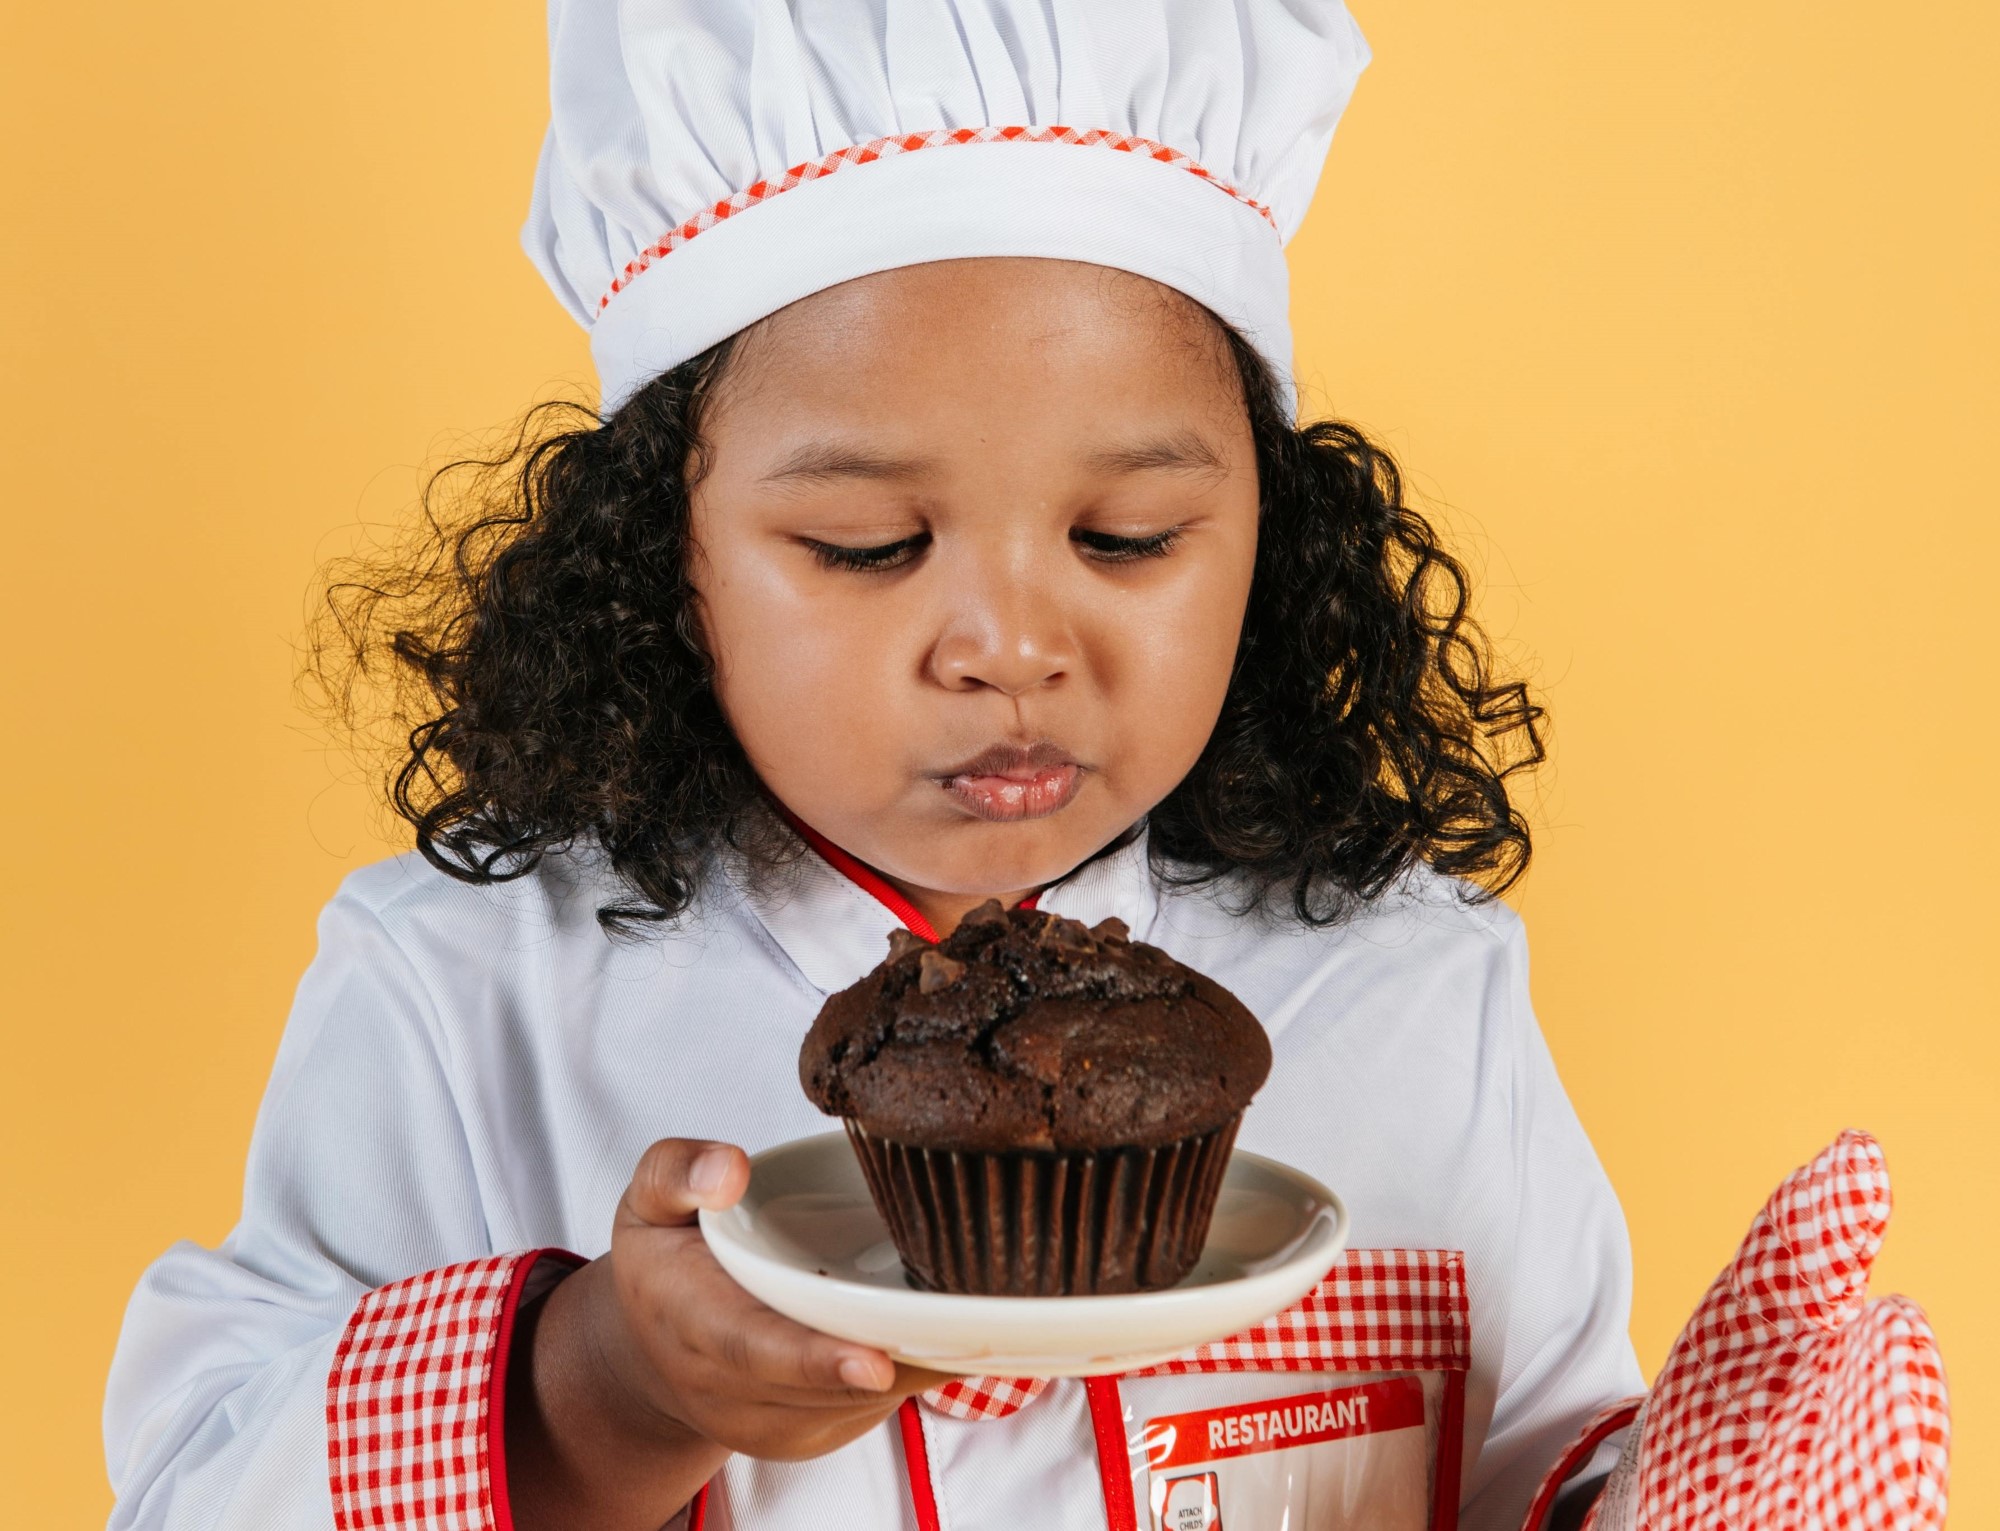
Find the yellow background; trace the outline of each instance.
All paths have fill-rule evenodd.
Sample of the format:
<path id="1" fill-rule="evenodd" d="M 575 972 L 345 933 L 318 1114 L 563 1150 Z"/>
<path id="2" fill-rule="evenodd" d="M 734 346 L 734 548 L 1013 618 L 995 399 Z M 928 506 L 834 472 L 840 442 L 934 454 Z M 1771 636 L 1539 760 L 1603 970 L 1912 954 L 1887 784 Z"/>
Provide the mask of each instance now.
<path id="1" fill-rule="evenodd" d="M 1999 1523 L 2000 1325 L 1993 1316 L 1995 1121 L 1995 499 L 1984 460 L 1995 416 L 1993 9 L 1694 2 L 1682 6 L 1360 3 L 1375 51 L 1292 259 L 1308 398 L 1382 434 L 1484 576 L 1483 611 L 1553 709 L 1555 762 L 1537 793 L 1538 857 L 1516 901 L 1530 923 L 1536 1004 L 1571 1092 L 1625 1203 L 1636 1253 L 1635 1338 L 1651 1369 L 1772 1184 L 1847 1123 L 1880 1135 L 1898 1199 L 1876 1286 L 1928 1304 L 1956 1398 L 1955 1527 Z M 544 117 L 543 17 L 534 6 L 232 4 L 27 7 L 12 19 L 5 68 L 4 653 L 4 1153 L 0 1445 L 9 1525 L 90 1526 L 109 1510 L 96 1420 L 124 1298 L 145 1263 L 176 1237 L 216 1242 L 232 1224 L 252 1113 L 322 904 L 344 872 L 388 850 L 363 783 L 322 748 L 291 691 L 305 592 L 320 560 L 409 504 L 420 468 L 549 392 L 588 387 L 586 347 L 515 246 Z"/>

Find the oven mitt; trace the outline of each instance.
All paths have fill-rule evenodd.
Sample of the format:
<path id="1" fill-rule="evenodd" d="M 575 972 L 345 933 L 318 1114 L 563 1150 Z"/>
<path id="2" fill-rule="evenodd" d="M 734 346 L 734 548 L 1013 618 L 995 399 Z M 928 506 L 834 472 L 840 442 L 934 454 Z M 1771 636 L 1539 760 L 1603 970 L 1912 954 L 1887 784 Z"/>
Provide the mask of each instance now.
<path id="1" fill-rule="evenodd" d="M 1621 1458 L 1585 1522 L 1585 1531 L 1927 1531 L 1944 1524 L 1949 1430 L 1946 1385 L 1934 1337 L 1921 1308 L 1902 1296 L 1866 1299 L 1867 1279 L 1891 1210 L 1889 1181 L 1881 1150 L 1871 1135 L 1850 1129 L 1810 1163 L 1788 1175 L 1758 1216 L 1736 1257 L 1709 1289 L 1641 1405 Z"/>

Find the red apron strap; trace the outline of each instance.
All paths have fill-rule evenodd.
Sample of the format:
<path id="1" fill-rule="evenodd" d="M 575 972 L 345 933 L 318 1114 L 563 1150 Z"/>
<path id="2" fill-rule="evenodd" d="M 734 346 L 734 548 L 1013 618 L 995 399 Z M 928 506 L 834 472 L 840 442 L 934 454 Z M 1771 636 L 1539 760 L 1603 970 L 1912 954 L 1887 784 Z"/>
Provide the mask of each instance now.
<path id="1" fill-rule="evenodd" d="M 1085 1384 L 1098 1458 L 1108 1531 L 1138 1531 L 1122 1399 L 1115 1375 L 1086 1377 Z"/>
<path id="2" fill-rule="evenodd" d="M 907 1474 L 918 1531 L 941 1531 L 931 1476 L 930 1464 L 917 1399 L 912 1397 L 904 1400 L 898 1411 Z"/>
<path id="3" fill-rule="evenodd" d="M 686 1531 L 702 1531 L 705 1524 L 708 1486 L 705 1482 L 690 1502 L 686 1526 Z"/>
<path id="4" fill-rule="evenodd" d="M 1463 1445 L 1464 1403 L 1466 1372 L 1460 1368 L 1445 1373 L 1435 1475 L 1435 1493 L 1431 1531 L 1456 1531 Z"/>

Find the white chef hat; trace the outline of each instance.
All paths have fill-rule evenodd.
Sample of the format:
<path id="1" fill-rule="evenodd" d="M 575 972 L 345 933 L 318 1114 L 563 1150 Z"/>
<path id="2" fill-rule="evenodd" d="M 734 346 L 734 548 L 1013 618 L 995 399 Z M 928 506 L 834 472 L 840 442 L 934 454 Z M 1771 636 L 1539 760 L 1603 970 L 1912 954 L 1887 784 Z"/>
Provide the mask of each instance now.
<path id="1" fill-rule="evenodd" d="M 1371 52 L 1341 0 L 550 0 L 552 111 L 521 242 L 567 309 L 589 329 L 605 418 L 650 378 L 773 311 L 825 287 L 883 269 L 942 259 L 1008 255 L 1064 258 L 1127 269 L 1182 291 L 1239 328 L 1272 364 L 1294 408 L 1285 244 L 1302 221 L 1339 117 Z"/>

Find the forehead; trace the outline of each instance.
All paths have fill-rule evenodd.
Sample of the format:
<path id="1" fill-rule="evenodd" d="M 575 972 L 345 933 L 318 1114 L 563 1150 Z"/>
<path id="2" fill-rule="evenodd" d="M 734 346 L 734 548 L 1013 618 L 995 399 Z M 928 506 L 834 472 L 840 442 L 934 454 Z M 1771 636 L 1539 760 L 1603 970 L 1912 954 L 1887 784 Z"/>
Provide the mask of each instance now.
<path id="1" fill-rule="evenodd" d="M 720 440 L 750 427 L 775 447 L 796 432 L 865 424 L 906 434 L 948 433 L 965 439 L 1030 430 L 1074 436 L 1142 425 L 1192 427 L 1218 437 L 1247 426 L 1236 368 L 1222 331 L 1205 309 L 1171 288 L 1122 270 L 1074 261 L 1033 258 L 980 258 L 926 263 L 873 274 L 818 292 L 762 320 L 741 337 L 710 412 L 709 431 Z"/>

